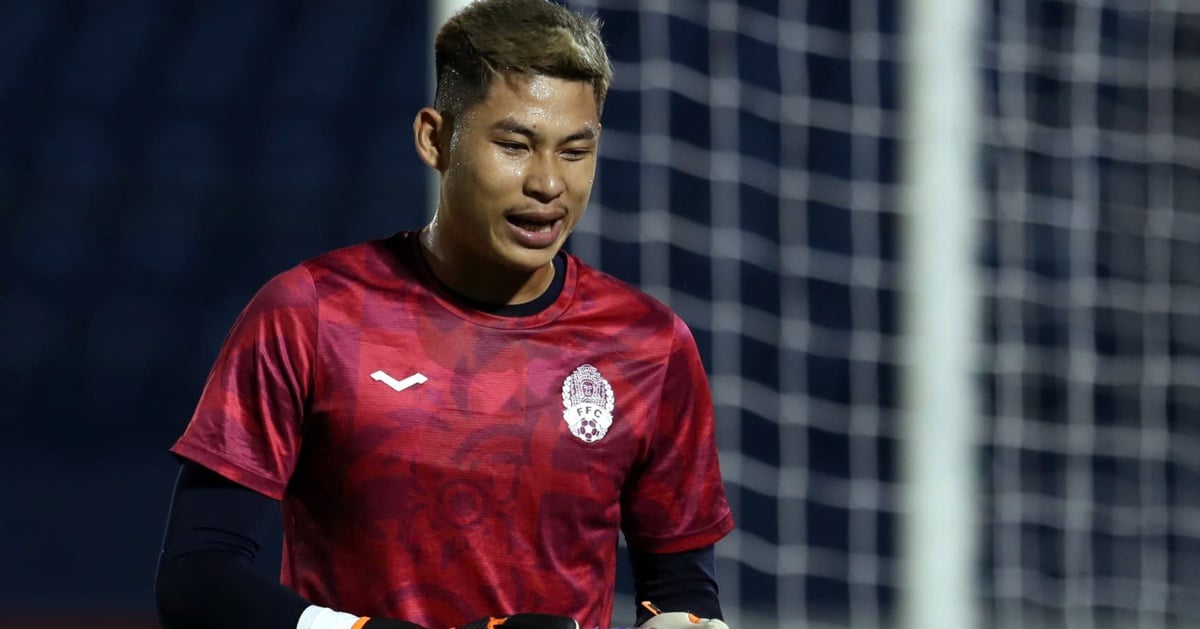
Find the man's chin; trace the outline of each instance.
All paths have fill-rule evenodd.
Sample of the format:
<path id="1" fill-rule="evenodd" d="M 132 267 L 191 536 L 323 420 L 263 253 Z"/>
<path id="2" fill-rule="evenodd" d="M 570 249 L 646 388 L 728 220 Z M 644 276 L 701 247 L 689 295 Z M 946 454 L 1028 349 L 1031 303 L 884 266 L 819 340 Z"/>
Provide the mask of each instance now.
<path id="1" fill-rule="evenodd" d="M 516 271 L 528 273 L 534 273 L 550 264 L 561 248 L 562 243 L 557 243 L 551 246 L 542 248 L 530 248 L 511 244 L 502 251 L 500 256 L 506 266 Z"/>
<path id="2" fill-rule="evenodd" d="M 550 266 L 554 257 L 552 256 L 541 256 L 537 258 L 523 257 L 519 259 L 507 258 L 504 262 L 505 266 L 513 272 L 528 275 L 532 275 Z"/>

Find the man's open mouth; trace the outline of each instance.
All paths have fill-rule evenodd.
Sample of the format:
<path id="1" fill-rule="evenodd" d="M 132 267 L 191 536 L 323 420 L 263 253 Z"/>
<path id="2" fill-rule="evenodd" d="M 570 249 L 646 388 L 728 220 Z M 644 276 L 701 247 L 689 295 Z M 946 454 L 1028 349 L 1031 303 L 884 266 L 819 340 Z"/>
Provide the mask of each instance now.
<path id="1" fill-rule="evenodd" d="M 507 216 L 508 222 L 521 229 L 531 233 L 542 233 L 549 232 L 553 229 L 556 222 L 562 219 L 556 218 L 544 218 L 521 216 Z"/>

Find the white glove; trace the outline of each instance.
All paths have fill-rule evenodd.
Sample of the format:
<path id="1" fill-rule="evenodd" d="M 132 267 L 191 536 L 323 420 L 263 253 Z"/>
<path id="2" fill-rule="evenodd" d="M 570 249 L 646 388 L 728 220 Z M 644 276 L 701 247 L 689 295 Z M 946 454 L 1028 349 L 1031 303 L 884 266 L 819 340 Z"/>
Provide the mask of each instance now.
<path id="1" fill-rule="evenodd" d="M 667 612 L 657 614 L 636 629 L 729 629 L 728 625 L 719 619 L 702 619 L 686 612 Z"/>

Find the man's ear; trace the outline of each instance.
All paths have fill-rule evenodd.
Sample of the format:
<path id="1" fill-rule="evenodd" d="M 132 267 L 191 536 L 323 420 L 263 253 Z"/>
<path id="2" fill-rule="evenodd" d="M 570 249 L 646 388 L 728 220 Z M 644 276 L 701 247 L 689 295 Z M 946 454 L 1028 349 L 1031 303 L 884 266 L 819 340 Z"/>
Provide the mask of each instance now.
<path id="1" fill-rule="evenodd" d="M 445 117 L 433 108 L 427 107 L 421 109 L 416 115 L 413 125 L 415 148 L 419 157 L 425 164 L 434 169 L 440 171 L 445 167 L 445 153 L 449 145 L 449 138 L 446 134 L 451 133 Z"/>

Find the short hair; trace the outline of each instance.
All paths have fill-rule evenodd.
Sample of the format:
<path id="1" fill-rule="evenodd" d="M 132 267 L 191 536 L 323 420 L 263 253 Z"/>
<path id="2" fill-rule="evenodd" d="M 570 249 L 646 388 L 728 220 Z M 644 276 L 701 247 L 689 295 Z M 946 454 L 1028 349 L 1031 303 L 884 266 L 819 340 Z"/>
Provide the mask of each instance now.
<path id="1" fill-rule="evenodd" d="M 612 75 L 611 63 L 600 33 L 601 21 L 594 16 L 586 17 L 549 0 L 480 0 L 465 8 L 448 20 L 439 30 L 435 44 L 435 58 L 437 85 L 434 106 L 441 113 L 455 116 L 486 99 L 494 78 L 506 75 L 542 75 L 563 79 L 591 82 L 599 114 L 602 110 Z"/>

